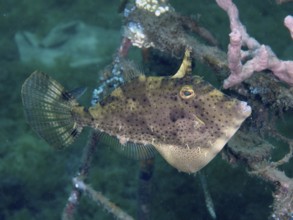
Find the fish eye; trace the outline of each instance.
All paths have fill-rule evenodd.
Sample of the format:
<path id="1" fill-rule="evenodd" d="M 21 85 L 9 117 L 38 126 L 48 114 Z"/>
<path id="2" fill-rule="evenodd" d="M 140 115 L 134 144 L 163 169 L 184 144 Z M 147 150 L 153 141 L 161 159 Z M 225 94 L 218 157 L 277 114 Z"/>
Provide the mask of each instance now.
<path id="1" fill-rule="evenodd" d="M 193 97 L 195 97 L 195 93 L 192 87 L 193 86 L 183 86 L 180 91 L 180 93 L 179 93 L 181 98 L 184 99 L 189 99 Z"/>

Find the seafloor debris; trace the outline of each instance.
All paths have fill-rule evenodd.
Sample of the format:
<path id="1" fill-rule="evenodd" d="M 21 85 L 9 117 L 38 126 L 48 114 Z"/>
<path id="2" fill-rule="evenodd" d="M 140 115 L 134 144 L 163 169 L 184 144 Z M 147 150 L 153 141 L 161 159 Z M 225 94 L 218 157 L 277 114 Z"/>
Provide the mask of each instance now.
<path id="1" fill-rule="evenodd" d="M 101 46 L 105 40 L 112 41 L 113 51 L 119 39 L 119 32 L 112 30 L 87 25 L 80 21 L 71 21 L 73 22 L 63 23 L 58 25 L 51 30 L 43 39 L 39 39 L 37 35 L 27 31 L 23 31 L 15 33 L 15 40 L 18 48 L 21 61 L 27 63 L 27 62 L 36 61 L 49 66 L 53 66 L 60 62 L 68 62 L 70 67 L 79 67 L 89 65 L 96 65 L 102 61 L 104 61 L 106 56 L 111 61 L 111 53 L 109 49 Z"/>

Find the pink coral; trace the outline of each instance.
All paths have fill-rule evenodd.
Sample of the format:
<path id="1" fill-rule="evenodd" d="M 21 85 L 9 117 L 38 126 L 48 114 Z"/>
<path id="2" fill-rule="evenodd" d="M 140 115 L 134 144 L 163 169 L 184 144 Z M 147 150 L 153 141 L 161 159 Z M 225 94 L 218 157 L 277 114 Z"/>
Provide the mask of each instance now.
<path id="1" fill-rule="evenodd" d="M 288 16 L 285 17 L 284 21 L 284 25 L 289 29 L 291 36 L 292 40 L 293 38 L 293 16 L 288 15 Z"/>
<path id="2" fill-rule="evenodd" d="M 242 24 L 239 19 L 239 13 L 237 8 L 235 4 L 230 0 L 216 0 L 217 4 L 228 14 L 230 22 L 230 28 L 232 32 L 230 34 L 230 43 L 228 47 L 228 62 L 231 73 L 229 77 L 224 81 L 223 88 L 228 88 L 240 83 L 251 76 L 255 71 L 259 72 L 267 69 L 272 71 L 272 73 L 282 81 L 288 83 L 289 85 L 293 85 L 293 61 L 284 61 L 279 59 L 274 53 L 269 46 L 263 45 L 261 44 L 247 33 L 246 28 Z M 287 28 L 290 30 L 292 39 L 293 27 L 293 16 L 287 16 L 284 22 Z M 246 51 L 241 50 L 241 46 L 245 46 L 249 49 Z M 246 59 L 251 56 L 251 59 Z M 242 60 L 247 60 L 245 62 Z"/>

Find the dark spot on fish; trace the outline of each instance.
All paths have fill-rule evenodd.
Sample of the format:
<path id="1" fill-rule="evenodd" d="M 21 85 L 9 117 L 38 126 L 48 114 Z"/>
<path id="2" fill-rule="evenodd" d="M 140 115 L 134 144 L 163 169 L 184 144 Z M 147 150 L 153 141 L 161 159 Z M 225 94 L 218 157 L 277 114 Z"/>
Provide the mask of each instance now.
<path id="1" fill-rule="evenodd" d="M 177 96 L 171 96 L 171 100 L 176 101 L 178 100 Z"/>
<path id="2" fill-rule="evenodd" d="M 172 122 L 176 122 L 178 119 L 183 118 L 181 119 L 185 118 L 185 113 L 183 109 L 181 109 L 175 108 L 171 110 L 169 115 L 170 119 Z"/>
<path id="3" fill-rule="evenodd" d="M 121 99 L 115 96 L 111 95 L 109 96 L 105 99 L 100 102 L 100 105 L 103 106 L 109 103 L 113 102 L 117 100 L 119 100 Z"/>

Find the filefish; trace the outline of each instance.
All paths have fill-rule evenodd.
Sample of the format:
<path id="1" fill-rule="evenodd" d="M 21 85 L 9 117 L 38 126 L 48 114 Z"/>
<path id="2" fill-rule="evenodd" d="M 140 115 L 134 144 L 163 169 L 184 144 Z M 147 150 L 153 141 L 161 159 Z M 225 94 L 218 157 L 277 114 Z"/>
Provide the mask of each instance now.
<path id="1" fill-rule="evenodd" d="M 251 109 L 246 102 L 227 96 L 199 77 L 191 74 L 191 67 L 190 50 L 187 49 L 182 63 L 176 74 L 170 77 L 148 76 L 141 74 L 131 73 L 128 80 L 95 105 L 88 108 L 81 106 L 70 92 L 65 91 L 63 86 L 43 72 L 37 71 L 33 72 L 23 84 L 21 92 L 25 115 L 28 122 L 36 133 L 44 139 L 54 148 L 62 149 L 71 144 L 86 125 L 106 135 L 104 136 L 109 138 L 122 150 L 128 152 L 135 158 L 144 159 L 154 156 L 154 152 L 158 152 L 169 164 L 181 171 L 188 173 L 195 173 L 210 162 L 219 152 L 239 128 L 242 123 L 251 113 Z"/>

